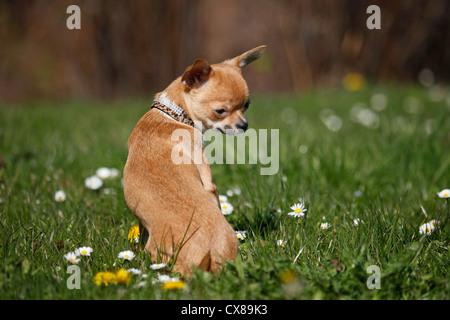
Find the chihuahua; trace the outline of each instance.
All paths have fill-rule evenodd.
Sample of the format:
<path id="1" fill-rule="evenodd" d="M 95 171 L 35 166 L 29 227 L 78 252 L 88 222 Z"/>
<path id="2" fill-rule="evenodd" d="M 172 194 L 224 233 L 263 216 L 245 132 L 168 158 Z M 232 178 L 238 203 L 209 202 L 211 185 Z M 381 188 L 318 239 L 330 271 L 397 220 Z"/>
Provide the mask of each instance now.
<path id="1" fill-rule="evenodd" d="M 123 175 L 124 193 L 127 205 L 139 220 L 140 224 L 141 238 L 145 243 L 145 250 L 150 252 L 152 260 L 160 262 L 173 263 L 173 270 L 184 275 L 190 274 L 193 270 L 193 266 L 205 271 L 219 272 L 226 261 L 233 261 L 237 252 L 237 237 L 233 229 L 222 214 L 216 186 L 213 182 L 210 167 L 204 152 L 200 152 L 202 160 L 175 164 L 172 157 L 175 148 L 189 158 L 197 150 L 203 150 L 201 136 L 206 129 L 212 129 L 228 134 L 235 134 L 245 131 L 249 125 L 244 114 L 249 105 L 249 93 L 247 85 L 242 76 L 241 69 L 260 57 L 265 50 L 266 46 L 259 46 L 236 57 L 217 64 L 210 65 L 204 59 L 198 59 L 164 90 L 156 95 L 151 109 L 139 121 L 128 139 L 128 156 Z M 180 144 L 172 140 L 173 134 L 178 128 L 190 133 L 190 138 Z"/>

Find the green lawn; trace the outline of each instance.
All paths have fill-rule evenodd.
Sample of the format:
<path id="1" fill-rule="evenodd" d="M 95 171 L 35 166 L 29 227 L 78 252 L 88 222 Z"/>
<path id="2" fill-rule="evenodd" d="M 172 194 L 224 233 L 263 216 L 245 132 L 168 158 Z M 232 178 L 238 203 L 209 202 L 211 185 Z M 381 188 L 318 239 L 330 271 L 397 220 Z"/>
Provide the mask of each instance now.
<path id="1" fill-rule="evenodd" d="M 224 272 L 218 276 L 198 271 L 189 279 L 184 279 L 185 287 L 180 290 L 162 290 L 161 285 L 153 282 L 161 273 L 176 277 L 167 267 L 157 271 L 150 269 L 151 259 L 139 246 L 127 240 L 128 229 L 138 222 L 124 202 L 121 176 L 106 180 L 100 190 L 94 191 L 85 187 L 85 179 L 93 175 L 99 167 L 123 169 L 127 155 L 126 141 L 132 129 L 151 104 L 151 98 L 110 102 L 32 103 L 13 108 L 5 105 L 0 111 L 0 151 L 5 167 L 0 167 L 0 299 L 449 299 L 449 199 L 437 198 L 436 193 L 450 186 L 450 109 L 448 96 L 441 99 L 424 88 L 413 86 L 371 86 L 355 93 L 343 90 L 307 92 L 298 96 L 252 96 L 252 103 L 247 113 L 251 129 L 279 129 L 279 172 L 274 175 L 260 175 L 261 165 L 212 165 L 213 178 L 221 194 L 238 187 L 242 192 L 228 197 L 235 210 L 227 218 L 235 230 L 246 231 L 246 238 L 241 240 L 237 261 L 228 264 Z M 79 261 L 81 289 L 67 289 L 68 263 L 63 256 L 81 246 L 92 246 L 93 253 Z M 93 279 L 99 271 L 116 271 L 122 268 L 139 268 L 146 276 L 134 276 L 128 284 L 95 285 Z M 380 289 L 368 289 L 366 281 L 373 274 L 366 269 L 373 264 L 381 269 Z M 287 215 L 292 205 L 304 201 L 307 211 L 305 217 L 297 218 Z M 430 235 L 419 234 L 420 225 L 434 219 L 440 221 Z M 130 262 L 116 257 L 123 250 L 133 250 L 136 255 Z M 54 197 L 57 190 L 64 190 L 66 200 L 58 203 Z M 276 245 L 278 240 L 284 240 L 285 246 Z M 322 222 L 331 225 L 326 229 L 321 228 Z M 358 226 L 353 225 L 354 219 L 360 219 Z"/>

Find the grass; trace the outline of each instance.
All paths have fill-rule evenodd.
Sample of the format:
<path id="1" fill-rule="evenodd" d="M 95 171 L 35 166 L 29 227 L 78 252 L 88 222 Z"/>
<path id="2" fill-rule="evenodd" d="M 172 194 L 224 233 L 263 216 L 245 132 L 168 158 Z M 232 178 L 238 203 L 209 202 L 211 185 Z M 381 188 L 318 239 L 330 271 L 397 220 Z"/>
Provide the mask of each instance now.
<path id="1" fill-rule="evenodd" d="M 344 90 L 308 92 L 301 95 L 254 96 L 248 114 L 249 126 L 256 129 L 279 129 L 279 172 L 271 176 L 260 175 L 261 165 L 212 165 L 213 177 L 221 195 L 233 188 L 241 188 L 241 194 L 228 196 L 235 209 L 227 218 L 235 230 L 247 231 L 246 239 L 241 240 L 238 257 L 219 276 L 196 271 L 182 290 L 163 290 L 151 281 L 161 274 L 176 276 L 169 268 L 156 271 L 150 269 L 151 257 L 127 240 L 128 229 L 138 222 L 125 204 L 120 178 L 107 180 L 99 192 L 87 189 L 83 182 L 100 167 L 123 168 L 127 155 L 126 141 L 135 124 L 148 109 L 152 98 L 111 102 L 34 103 L 0 110 L 0 153 L 6 166 L 0 169 L 0 299 L 449 299 L 449 200 L 436 198 L 436 193 L 450 186 L 450 108 L 447 101 L 433 101 L 423 87 L 393 85 L 389 86 L 370 86 L 358 92 L 349 92 Z M 80 246 L 90 246 L 95 250 L 90 257 L 83 257 L 78 265 L 81 272 L 81 290 L 68 290 L 66 282 L 70 275 L 63 255 Z M 135 276 L 128 285 L 95 286 L 92 278 L 100 271 L 116 271 L 121 267 L 141 269 L 149 277 Z M 371 264 L 381 269 L 381 288 L 370 290 L 366 285 Z M 294 218 L 286 215 L 300 197 L 305 203 L 308 212 L 304 218 Z M 373 94 L 382 93 L 387 99 L 387 108 L 376 111 L 370 107 Z M 419 226 L 433 218 L 441 222 L 431 235 L 420 235 Z M 134 249 L 136 256 L 131 262 L 117 259 L 118 252 Z M 68 197 L 64 202 L 55 202 L 54 193 L 62 188 Z M 365 104 L 373 112 L 352 107 L 359 103 Z M 331 226 L 324 231 L 319 227 L 327 221 Z M 352 224 L 355 217 L 363 221 L 357 227 Z M 284 248 L 277 245 L 279 239 L 286 241 Z M 111 194 L 102 192 L 107 187 Z"/>

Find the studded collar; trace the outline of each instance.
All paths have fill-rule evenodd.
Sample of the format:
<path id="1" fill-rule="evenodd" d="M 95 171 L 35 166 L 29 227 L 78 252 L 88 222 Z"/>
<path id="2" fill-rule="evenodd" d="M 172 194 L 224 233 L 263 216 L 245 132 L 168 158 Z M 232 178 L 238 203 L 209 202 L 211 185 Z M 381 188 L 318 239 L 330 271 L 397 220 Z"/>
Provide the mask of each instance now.
<path id="1" fill-rule="evenodd" d="M 151 108 L 155 108 L 163 112 L 173 119 L 177 121 L 188 125 L 194 127 L 194 123 L 193 121 L 185 111 L 184 109 L 172 103 L 166 105 L 155 99 L 152 104 Z"/>

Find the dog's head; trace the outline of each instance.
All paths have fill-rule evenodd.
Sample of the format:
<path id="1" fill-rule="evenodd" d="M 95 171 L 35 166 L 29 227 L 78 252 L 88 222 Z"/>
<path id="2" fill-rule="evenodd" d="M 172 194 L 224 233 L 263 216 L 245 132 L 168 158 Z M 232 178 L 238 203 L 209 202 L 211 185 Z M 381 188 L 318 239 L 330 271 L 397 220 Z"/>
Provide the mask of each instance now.
<path id="1" fill-rule="evenodd" d="M 187 107 L 194 121 L 200 121 L 205 129 L 212 129 L 220 131 L 227 134 L 237 134 L 247 130 L 248 123 L 244 115 L 249 106 L 249 94 L 247 84 L 242 76 L 241 69 L 260 57 L 266 48 L 265 46 L 260 46 L 244 53 L 232 59 L 230 59 L 218 64 L 209 65 L 205 60 L 201 59 L 196 60 L 193 65 L 189 66 L 184 73 L 181 79 L 185 87 L 184 94 L 184 99 Z"/>

